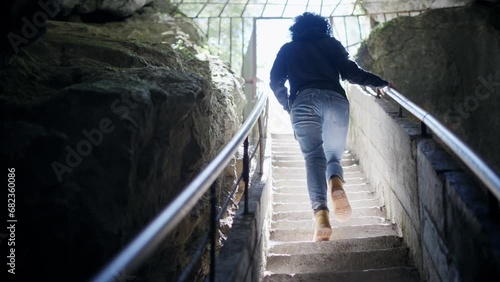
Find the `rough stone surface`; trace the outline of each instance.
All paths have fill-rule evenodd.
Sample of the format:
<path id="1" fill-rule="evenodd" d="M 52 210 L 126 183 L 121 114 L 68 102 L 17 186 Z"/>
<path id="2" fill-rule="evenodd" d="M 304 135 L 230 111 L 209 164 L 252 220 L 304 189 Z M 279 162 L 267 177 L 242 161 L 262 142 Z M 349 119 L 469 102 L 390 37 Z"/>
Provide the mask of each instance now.
<path id="1" fill-rule="evenodd" d="M 187 48 L 183 48 L 174 40 L 163 42 L 157 38 L 141 41 L 140 35 L 123 36 L 126 32 L 116 27 L 75 23 L 50 22 L 46 34 L 12 58 L 8 68 L 0 70 L 0 99 L 1 117 L 0 130 L 2 135 L 1 158 L 18 171 L 18 212 L 24 223 L 19 228 L 19 243 L 18 254 L 20 275 L 34 273 L 41 279 L 56 281 L 86 281 L 109 260 L 185 187 L 194 176 L 211 161 L 239 127 L 244 99 L 241 90 L 242 81 L 219 60 L 206 55 L 201 61 Z M 133 276 L 134 281 L 163 281 L 164 277 L 175 277 L 188 263 L 198 236 L 207 230 L 208 199 L 204 196 L 202 201 L 193 209 L 180 225 L 157 249 L 153 257 L 136 274 L 118 273 L 120 277 Z M 230 168 L 217 181 L 220 197 L 228 195 L 225 186 L 233 184 L 235 170 Z M 208 270 L 204 261 L 195 276 L 202 276 Z M 225 230 L 229 221 L 222 224 Z"/>
<path id="2" fill-rule="evenodd" d="M 64 21 L 98 23 L 108 23 L 104 25 L 100 25 L 98 30 L 91 25 L 80 28 L 82 32 L 93 32 L 93 35 L 108 38 L 128 39 L 139 40 L 143 42 L 167 42 L 176 44 L 183 48 L 191 48 L 199 47 L 200 39 L 199 30 L 191 20 L 181 16 L 171 16 L 177 13 L 174 7 L 167 1 L 135 0 L 111 1 L 107 0 L 93 1 L 57 0 L 23 1 L 17 1 L 10 0 L 1 3 L 6 6 L 0 12 L 0 69 L 6 66 L 10 61 L 12 57 L 25 47 L 30 45 L 46 32 L 48 19 L 55 19 Z"/>
<path id="3" fill-rule="evenodd" d="M 410 11 L 434 9 L 450 7 L 463 6 L 471 3 L 475 0 L 408 0 L 404 1 L 398 0 L 365 0 L 361 3 L 368 13 L 373 14 Z"/>
<path id="4" fill-rule="evenodd" d="M 86 14 L 96 12 L 105 12 L 118 17 L 126 17 L 131 15 L 138 10 L 149 3 L 153 2 L 153 0 L 59 0 L 61 3 L 61 12 L 63 15 L 76 14 Z"/>
<path id="5" fill-rule="evenodd" d="M 500 73 L 497 68 L 500 63 L 500 7 L 483 4 L 466 7 L 429 11 L 417 17 L 399 17 L 374 30 L 367 41 L 363 44 L 358 53 L 357 61 L 361 66 L 378 74 L 385 78 L 394 82 L 400 92 L 425 109 L 429 111 L 454 131 L 497 171 L 500 171 L 500 150 L 495 149 L 500 141 L 500 134 L 491 130 L 500 126 L 500 121 L 496 116 L 496 110 L 500 102 Z"/>

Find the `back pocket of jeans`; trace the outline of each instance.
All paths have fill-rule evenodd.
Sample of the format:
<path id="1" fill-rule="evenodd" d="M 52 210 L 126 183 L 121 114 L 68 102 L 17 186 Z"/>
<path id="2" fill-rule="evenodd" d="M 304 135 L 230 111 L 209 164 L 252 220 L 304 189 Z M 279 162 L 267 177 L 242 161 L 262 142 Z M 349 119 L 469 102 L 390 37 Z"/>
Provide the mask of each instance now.
<path id="1" fill-rule="evenodd" d="M 333 118 L 334 122 L 339 126 L 344 127 L 348 125 L 349 121 L 349 116 L 350 112 L 349 103 L 347 100 L 338 98 L 333 98 L 332 100 L 332 104 L 333 112 L 332 110 Z"/>

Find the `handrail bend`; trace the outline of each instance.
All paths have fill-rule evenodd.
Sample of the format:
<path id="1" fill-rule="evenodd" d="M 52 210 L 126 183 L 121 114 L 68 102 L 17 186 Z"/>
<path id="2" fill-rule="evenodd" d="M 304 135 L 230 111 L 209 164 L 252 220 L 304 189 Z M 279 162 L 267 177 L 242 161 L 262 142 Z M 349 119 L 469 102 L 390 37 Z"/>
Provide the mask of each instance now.
<path id="1" fill-rule="evenodd" d="M 500 202 L 500 178 L 481 158 L 453 133 L 440 122 L 431 114 L 418 106 L 393 88 L 386 87 L 382 90 L 395 101 L 401 107 L 405 109 L 417 118 L 439 138 L 456 156 L 460 158 L 463 162 Z M 373 94 L 372 90 L 369 91 Z"/>
<path id="2" fill-rule="evenodd" d="M 130 243 L 105 267 L 90 281 L 95 282 L 106 282 L 113 281 L 117 274 L 134 271 L 153 251 L 161 242 L 178 224 L 189 212 L 195 205 L 228 164 L 231 158 L 248 135 L 263 111 L 267 100 L 267 95 L 264 91 L 260 96 L 254 108 L 240 129 L 236 134 L 213 160 L 169 205 L 136 236 L 134 240 Z"/>

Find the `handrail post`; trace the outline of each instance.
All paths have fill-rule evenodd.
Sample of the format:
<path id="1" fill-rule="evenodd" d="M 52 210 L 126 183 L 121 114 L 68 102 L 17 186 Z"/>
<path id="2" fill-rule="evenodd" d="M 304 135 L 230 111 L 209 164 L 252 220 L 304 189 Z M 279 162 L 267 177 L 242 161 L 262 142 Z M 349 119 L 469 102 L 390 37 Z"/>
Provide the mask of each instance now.
<path id="1" fill-rule="evenodd" d="M 210 214 L 211 218 L 210 223 L 210 235 L 211 239 L 210 258 L 210 265 L 209 282 L 215 282 L 215 274 L 216 252 L 216 246 L 217 228 L 217 224 L 216 219 L 217 215 L 216 206 L 217 201 L 216 194 L 216 181 L 210 185 L 210 196 L 211 210 Z"/>
<path id="2" fill-rule="evenodd" d="M 427 126 L 422 120 L 421 122 L 421 135 L 423 136 L 427 136 Z"/>
<path id="3" fill-rule="evenodd" d="M 249 153 L 248 155 L 249 146 L 248 135 L 245 139 L 244 143 L 244 147 L 243 168 L 243 179 L 245 183 L 244 196 L 245 203 L 244 204 L 244 214 L 248 214 L 248 199 L 249 179 Z"/>
<path id="4" fill-rule="evenodd" d="M 267 132 L 268 125 L 268 121 L 269 105 L 269 100 L 270 99 L 266 100 L 265 112 L 266 114 L 265 118 L 263 122 L 264 122 L 263 131 L 263 136 L 266 141 L 267 139 L 268 130 Z"/>
<path id="5" fill-rule="evenodd" d="M 262 115 L 261 115 L 258 120 L 258 128 L 259 138 L 258 142 L 259 146 L 259 174 L 261 175 L 263 174 L 264 156 L 264 151 L 263 136 L 263 132 Z"/>

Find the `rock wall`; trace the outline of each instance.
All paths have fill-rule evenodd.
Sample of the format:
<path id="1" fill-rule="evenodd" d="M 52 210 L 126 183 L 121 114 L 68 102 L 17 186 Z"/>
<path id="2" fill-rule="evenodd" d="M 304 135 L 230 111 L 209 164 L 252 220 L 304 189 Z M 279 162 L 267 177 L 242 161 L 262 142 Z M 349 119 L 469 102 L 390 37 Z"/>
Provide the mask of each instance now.
<path id="1" fill-rule="evenodd" d="M 401 0 L 363 0 L 362 4 L 366 11 L 370 14 L 386 13 L 411 11 L 420 10 L 437 9 L 441 8 L 463 6 L 474 2 L 474 0 L 407 0 L 403 1 Z"/>
<path id="2" fill-rule="evenodd" d="M 1 3 L 0 16 L 0 68 L 7 64 L 11 57 L 18 53 L 20 49 L 30 45 L 45 33 L 48 20 L 52 19 L 76 22 L 103 23 L 113 22 L 115 26 L 123 26 L 123 22 L 128 23 L 124 31 L 114 30 L 132 37 L 139 37 L 143 40 L 161 37 L 169 37 L 174 33 L 178 34 L 182 32 L 191 36 L 191 41 L 198 42 L 200 38 L 195 25 L 181 17 L 171 17 L 167 15 L 178 13 L 175 7 L 171 5 L 169 0 L 101 0 L 97 1 L 79 0 L 39 0 L 35 1 L 21 0 L 6 0 Z M 145 21 L 150 22 L 151 26 L 137 24 Z M 164 34 L 158 33 L 158 28 L 163 28 Z M 170 29 L 165 30 L 166 24 Z M 128 30 L 133 29 L 135 33 Z"/>
<path id="3" fill-rule="evenodd" d="M 244 99 L 241 89 L 243 81 L 218 59 L 208 55 L 196 56 L 197 46 L 188 40 L 191 30 L 182 29 L 168 15 L 152 11 L 121 23 L 89 24 L 63 22 L 49 22 L 46 33 L 29 46 L 20 50 L 0 72 L 0 131 L 3 137 L 0 154 L 10 167 L 15 167 L 18 181 L 16 191 L 18 224 L 17 271 L 22 279 L 48 281 L 86 281 L 127 243 L 162 209 L 178 194 L 201 169 L 211 161 L 239 127 Z M 117 273 L 117 278 L 126 281 L 172 281 L 187 264 L 199 235 L 207 232 L 208 199 L 204 198 L 181 224 L 164 242 L 152 258 L 136 273 Z M 234 170 L 230 168 L 217 181 L 221 197 L 227 195 L 225 188 L 234 180 Z M 207 270 L 203 262 L 196 275 L 202 276 Z"/>
<path id="4" fill-rule="evenodd" d="M 104 12 L 114 16 L 122 18 L 125 17 L 130 16 L 144 6 L 154 1 L 152 0 L 91 0 L 93 1 L 85 0 L 58 0 L 61 4 L 61 14 L 65 16 L 72 14 L 88 14 L 98 12 Z"/>
<path id="5" fill-rule="evenodd" d="M 500 142 L 500 133 L 495 129 L 499 127 L 500 121 L 496 112 L 500 101 L 500 73 L 498 67 L 500 63 L 500 6 L 476 4 L 469 7 L 430 11 L 416 17 L 399 17 L 374 30 L 367 41 L 363 44 L 358 53 L 357 62 L 363 67 L 393 81 L 400 92 L 433 114 L 455 132 L 495 170 L 500 173 L 500 150 L 496 147 Z"/>

